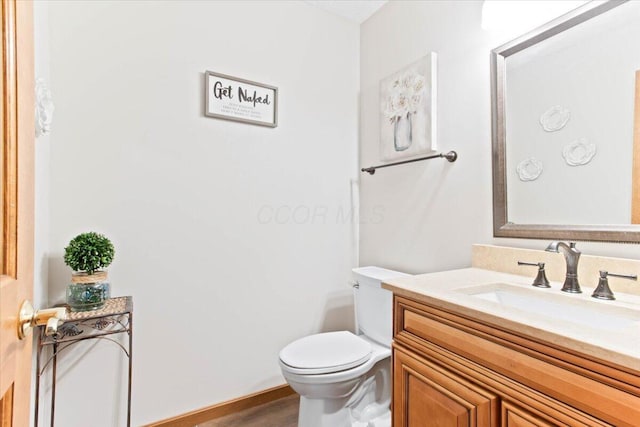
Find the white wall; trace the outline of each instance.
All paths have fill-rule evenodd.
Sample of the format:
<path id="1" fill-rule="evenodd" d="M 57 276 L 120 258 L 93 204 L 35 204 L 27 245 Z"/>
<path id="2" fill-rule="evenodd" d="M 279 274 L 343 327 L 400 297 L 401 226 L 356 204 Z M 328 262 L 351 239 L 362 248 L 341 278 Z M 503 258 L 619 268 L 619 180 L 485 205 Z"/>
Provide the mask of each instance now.
<path id="1" fill-rule="evenodd" d="M 113 295 L 134 295 L 135 306 L 133 426 L 158 420 L 285 383 L 277 363 L 279 350 L 291 340 L 313 332 L 352 327 L 350 269 L 356 263 L 352 221 L 342 216 L 351 210 L 351 180 L 357 178 L 359 59 L 359 27 L 301 2 L 106 2 L 57 1 L 49 3 L 51 32 L 51 71 L 57 109 L 51 143 L 51 177 L 50 302 L 61 302 L 70 271 L 62 262 L 63 248 L 77 233 L 93 230 L 107 234 L 116 246 L 116 257 L 110 271 Z M 121 425 L 124 414 L 113 398 L 127 389 L 114 387 L 126 367 L 115 346 L 103 343 L 71 350 L 61 363 L 56 418 L 58 426 Z M 274 129 L 203 117 L 204 70 L 210 70 L 279 86 L 279 126 Z"/>
<path id="2" fill-rule="evenodd" d="M 49 232 L 50 180 L 50 133 L 36 137 L 35 144 L 35 160 L 36 164 L 35 177 L 35 232 L 36 238 L 34 248 L 34 303 L 36 307 L 42 307 L 47 304 Z M 35 73 L 36 78 L 42 78 L 50 86 L 50 67 L 48 37 L 49 24 L 48 13 L 48 5 L 44 3 L 36 3 L 34 7 L 34 19 L 35 35 L 34 39 Z"/>
<path id="3" fill-rule="evenodd" d="M 361 264 L 375 264 L 413 273 L 465 266 L 470 263 L 471 244 L 487 239 L 487 227 L 491 222 L 490 124 L 488 48 L 490 41 L 488 36 L 480 30 L 480 2 L 437 2 L 389 2 L 375 15 L 363 24 L 361 30 L 361 136 L 360 159 L 362 167 L 379 163 L 379 112 L 378 85 L 380 80 L 432 51 L 438 52 L 438 150 L 444 152 L 455 149 L 460 157 L 454 164 L 440 159 L 383 169 L 372 176 L 361 176 L 361 209 L 364 214 L 376 208 L 383 212 L 379 220 L 364 221 L 361 227 Z"/>
<path id="4" fill-rule="evenodd" d="M 49 195 L 50 191 L 50 149 L 51 143 L 49 133 L 35 138 L 35 169 L 34 173 L 35 181 L 35 200 L 34 231 L 35 235 L 34 248 L 34 284 L 33 303 L 35 308 L 46 308 L 48 304 L 49 245 L 50 221 L 49 209 L 50 203 Z M 41 78 L 50 84 L 50 65 L 48 39 L 49 33 L 48 4 L 43 2 L 35 2 L 34 7 L 34 65 L 36 78 Z M 35 389 L 35 376 L 32 380 L 32 390 Z M 36 348 L 35 341 L 36 334 L 33 334 L 34 340 L 34 349 Z M 31 399 L 32 408 L 36 400 Z M 33 364 L 35 368 L 35 351 Z"/>
<path id="5" fill-rule="evenodd" d="M 438 159 L 380 170 L 373 176 L 361 175 L 361 209 L 363 213 L 361 226 L 360 259 L 362 265 L 373 264 L 414 273 L 441 270 L 471 265 L 471 243 L 487 243 L 544 250 L 548 242 L 535 240 L 493 238 L 492 223 L 490 67 L 490 51 L 515 35 L 481 30 L 482 1 L 396 1 L 388 3 L 361 26 L 361 113 L 360 160 L 362 167 L 379 163 L 379 138 L 378 85 L 380 80 L 431 51 L 438 52 L 438 143 L 440 151 L 457 150 L 459 158 L 453 165 Z M 637 258 L 640 254 L 640 246 L 581 242 L 577 245 L 584 253 Z"/>

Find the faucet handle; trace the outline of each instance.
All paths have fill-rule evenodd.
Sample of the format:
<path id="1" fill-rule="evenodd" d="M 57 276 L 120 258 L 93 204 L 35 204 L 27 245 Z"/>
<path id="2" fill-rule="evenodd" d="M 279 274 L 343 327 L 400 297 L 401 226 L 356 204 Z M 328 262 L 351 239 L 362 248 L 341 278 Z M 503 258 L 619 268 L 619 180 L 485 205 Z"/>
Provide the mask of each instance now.
<path id="1" fill-rule="evenodd" d="M 518 261 L 518 265 L 534 266 L 538 266 L 538 272 L 532 284 L 534 286 L 544 288 L 549 288 L 550 286 L 549 282 L 546 276 L 545 269 L 545 263 L 541 262 L 533 263 Z"/>
<path id="2" fill-rule="evenodd" d="M 633 280 L 637 280 L 637 275 L 627 275 L 612 273 L 605 271 L 600 270 L 599 272 L 600 278 L 597 287 L 591 296 L 595 298 L 607 300 L 615 300 L 614 295 L 609 286 L 608 281 L 608 276 L 628 279 Z"/>

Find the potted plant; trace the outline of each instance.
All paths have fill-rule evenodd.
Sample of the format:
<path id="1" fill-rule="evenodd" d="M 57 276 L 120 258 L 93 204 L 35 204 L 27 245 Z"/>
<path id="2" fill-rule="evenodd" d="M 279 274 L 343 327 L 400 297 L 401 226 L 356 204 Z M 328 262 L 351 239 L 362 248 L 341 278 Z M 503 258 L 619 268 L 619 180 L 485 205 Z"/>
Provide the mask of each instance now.
<path id="1" fill-rule="evenodd" d="M 110 240 L 103 235 L 95 232 L 89 232 L 80 234 L 71 240 L 65 250 L 64 261 L 74 272 L 70 283 L 67 287 L 67 303 L 73 311 L 84 311 L 95 310 L 103 307 L 106 301 L 110 296 L 110 288 L 107 279 L 107 272 L 102 270 L 110 265 L 114 256 L 114 247 Z"/>

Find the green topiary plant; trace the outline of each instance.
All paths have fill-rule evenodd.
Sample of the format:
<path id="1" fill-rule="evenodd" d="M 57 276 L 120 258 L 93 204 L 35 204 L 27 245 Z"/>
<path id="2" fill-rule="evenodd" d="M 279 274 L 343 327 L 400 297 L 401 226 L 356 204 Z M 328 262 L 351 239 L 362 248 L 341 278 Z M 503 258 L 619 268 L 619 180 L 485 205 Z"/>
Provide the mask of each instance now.
<path id="1" fill-rule="evenodd" d="M 113 260 L 115 250 L 110 240 L 103 235 L 95 232 L 89 232 L 80 234 L 71 240 L 69 244 L 65 249 L 64 262 L 72 269 L 78 272 L 83 271 L 90 275 L 102 268 L 109 266 Z"/>

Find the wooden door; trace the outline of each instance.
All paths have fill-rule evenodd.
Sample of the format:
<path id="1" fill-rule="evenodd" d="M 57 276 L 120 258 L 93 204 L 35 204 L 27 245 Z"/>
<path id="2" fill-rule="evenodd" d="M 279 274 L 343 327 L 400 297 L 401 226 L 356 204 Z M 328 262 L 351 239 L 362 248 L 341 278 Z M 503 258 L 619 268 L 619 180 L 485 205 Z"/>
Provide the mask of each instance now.
<path id="1" fill-rule="evenodd" d="M 393 387 L 393 427 L 497 427 L 499 419 L 499 400 L 496 395 L 431 362 L 405 350 L 395 347 L 393 357 L 394 382 Z"/>
<path id="2" fill-rule="evenodd" d="M 0 156 L 2 204 L 0 210 L 1 234 L 0 275 L 0 427 L 21 427 L 29 425 L 32 336 L 22 340 L 17 339 L 17 316 L 21 303 L 25 300 L 31 300 L 33 291 L 33 273 L 34 159 L 33 148 L 35 141 L 34 114 L 34 82 L 32 4 L 26 0 L 1 0 L 2 37 L 3 71 L 0 83 L 2 95 L 0 105 L 0 132 L 2 136 Z"/>

